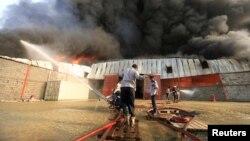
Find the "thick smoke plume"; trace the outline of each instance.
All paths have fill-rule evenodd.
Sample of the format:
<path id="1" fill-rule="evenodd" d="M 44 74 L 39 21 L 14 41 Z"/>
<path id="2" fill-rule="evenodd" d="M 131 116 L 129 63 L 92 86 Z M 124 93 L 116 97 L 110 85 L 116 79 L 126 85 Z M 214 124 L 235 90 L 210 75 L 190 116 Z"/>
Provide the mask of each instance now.
<path id="1" fill-rule="evenodd" d="M 25 50 L 20 46 L 19 39 L 27 40 L 33 43 L 42 44 L 46 44 L 55 55 L 63 54 L 71 57 L 92 56 L 99 60 L 122 58 L 131 58 L 161 56 L 167 56 L 175 54 L 182 55 L 194 55 L 203 56 L 207 59 L 212 59 L 224 57 L 249 58 L 250 48 L 250 36 L 249 32 L 250 24 L 250 0 L 65 0 L 49 1 L 47 2 L 33 3 L 29 1 L 22 1 L 17 5 L 13 5 L 9 7 L 5 14 L 5 21 L 0 36 L 1 54 L 16 57 L 26 57 Z"/>

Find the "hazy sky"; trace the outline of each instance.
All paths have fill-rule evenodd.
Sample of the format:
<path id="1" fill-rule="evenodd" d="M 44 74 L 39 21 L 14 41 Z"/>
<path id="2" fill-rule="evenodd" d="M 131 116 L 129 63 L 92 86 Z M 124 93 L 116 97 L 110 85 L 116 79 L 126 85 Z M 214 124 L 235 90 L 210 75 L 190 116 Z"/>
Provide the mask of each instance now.
<path id="1" fill-rule="evenodd" d="M 0 3 L 0 20 L 3 16 L 4 12 L 9 5 L 16 4 L 20 2 L 18 1 L 25 1 L 23 0 L 1 0 Z M 29 1 L 36 2 L 45 1 L 47 0 L 31 0 Z M 27 1 L 29 0 L 25 0 Z"/>

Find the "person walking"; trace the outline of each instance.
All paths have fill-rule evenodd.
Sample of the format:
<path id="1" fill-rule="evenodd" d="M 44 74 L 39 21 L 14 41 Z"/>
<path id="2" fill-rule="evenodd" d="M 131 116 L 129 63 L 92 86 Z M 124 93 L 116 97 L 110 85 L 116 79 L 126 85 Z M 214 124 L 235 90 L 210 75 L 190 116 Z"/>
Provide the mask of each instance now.
<path id="1" fill-rule="evenodd" d="M 169 86 L 166 90 L 166 99 L 169 100 L 171 99 L 169 98 L 171 93 L 171 88 Z"/>
<path id="2" fill-rule="evenodd" d="M 126 117 L 127 125 L 133 127 L 135 124 L 135 116 L 134 105 L 135 95 L 136 83 L 136 79 L 143 79 L 143 76 L 140 76 L 139 71 L 138 73 L 138 68 L 137 64 L 133 64 L 132 67 L 133 68 L 129 68 L 123 69 L 123 71 L 119 73 L 119 76 L 122 77 L 121 86 L 121 101 L 123 109 L 124 114 Z M 130 115 L 131 117 L 131 125 L 130 122 Z"/>
<path id="3" fill-rule="evenodd" d="M 178 101 L 178 90 L 177 86 L 173 86 L 172 90 L 173 98 L 173 103 L 177 103 Z"/>
<path id="4" fill-rule="evenodd" d="M 150 93 L 152 105 L 153 111 L 153 115 L 156 116 L 157 112 L 157 108 L 155 100 L 155 96 L 157 95 L 159 86 L 158 85 L 157 81 L 155 79 L 154 81 L 154 76 L 152 75 L 149 76 L 151 82 L 150 85 Z"/>

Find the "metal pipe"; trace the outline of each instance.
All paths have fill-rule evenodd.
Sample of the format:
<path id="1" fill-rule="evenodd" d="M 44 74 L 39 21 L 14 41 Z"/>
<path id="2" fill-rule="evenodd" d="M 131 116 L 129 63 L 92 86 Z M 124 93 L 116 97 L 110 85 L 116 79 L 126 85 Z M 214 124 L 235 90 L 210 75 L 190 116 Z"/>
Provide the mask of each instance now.
<path id="1" fill-rule="evenodd" d="M 30 70 L 31 63 L 30 65 L 29 63 L 26 71 L 25 78 L 23 84 L 22 90 L 20 98 L 20 100 L 24 101 L 23 100 L 24 94 L 27 83 L 28 78 Z"/>
<path id="2" fill-rule="evenodd" d="M 226 101 L 227 99 L 227 93 L 228 93 L 224 84 L 223 83 L 221 79 L 221 76 L 220 78 L 220 83 L 224 92 L 224 96 Z"/>

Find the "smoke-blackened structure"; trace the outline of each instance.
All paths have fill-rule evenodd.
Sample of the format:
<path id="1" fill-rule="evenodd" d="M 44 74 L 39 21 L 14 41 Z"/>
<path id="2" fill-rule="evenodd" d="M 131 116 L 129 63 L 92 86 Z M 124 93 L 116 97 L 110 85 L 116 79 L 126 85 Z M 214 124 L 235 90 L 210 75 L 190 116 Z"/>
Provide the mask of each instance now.
<path id="1" fill-rule="evenodd" d="M 96 59 L 101 60 L 121 58 L 130 58 L 160 56 L 166 56 L 175 54 L 182 55 L 196 55 L 205 57 L 207 59 L 212 59 L 224 57 L 248 58 L 250 51 L 250 37 L 249 33 L 250 23 L 250 0 L 149 0 L 63 0 L 49 1 L 47 2 L 33 3 L 29 1 L 22 1 L 17 5 L 10 6 L 7 11 L 3 28 L 0 34 L 1 54 L 10 56 L 23 57 L 26 55 L 18 40 L 20 39 L 27 40 L 33 43 L 40 44 L 44 44 L 56 54 L 64 54 L 71 57 L 82 56 L 95 56 Z"/>

